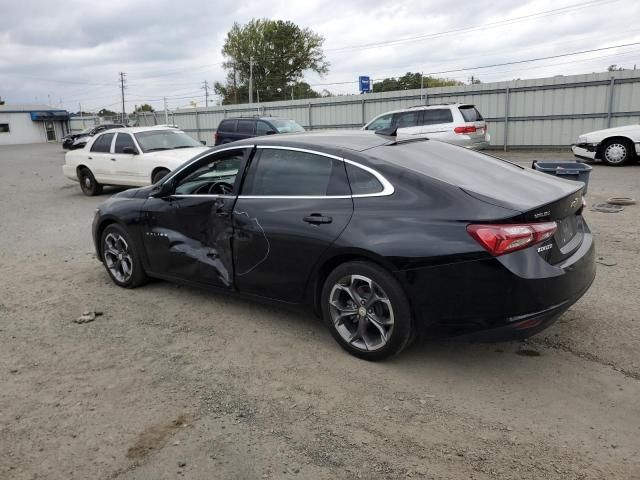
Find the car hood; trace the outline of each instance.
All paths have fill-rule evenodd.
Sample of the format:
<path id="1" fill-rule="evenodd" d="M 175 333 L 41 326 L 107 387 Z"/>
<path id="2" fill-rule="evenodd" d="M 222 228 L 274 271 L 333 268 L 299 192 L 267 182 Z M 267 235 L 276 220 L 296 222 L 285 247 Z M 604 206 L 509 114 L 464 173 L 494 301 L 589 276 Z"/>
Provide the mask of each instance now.
<path id="1" fill-rule="evenodd" d="M 186 148 L 171 150 L 166 150 L 144 153 L 144 157 L 151 159 L 155 162 L 164 162 L 173 165 L 174 167 L 183 163 L 209 150 L 211 147 L 206 147 L 201 147 Z"/>
<path id="2" fill-rule="evenodd" d="M 608 137 L 615 135 L 624 135 L 635 134 L 635 136 L 640 136 L 640 125 L 628 125 L 624 126 L 598 130 L 586 133 L 580 135 L 580 137 L 587 137 L 587 141 L 597 141 L 602 139 Z"/>

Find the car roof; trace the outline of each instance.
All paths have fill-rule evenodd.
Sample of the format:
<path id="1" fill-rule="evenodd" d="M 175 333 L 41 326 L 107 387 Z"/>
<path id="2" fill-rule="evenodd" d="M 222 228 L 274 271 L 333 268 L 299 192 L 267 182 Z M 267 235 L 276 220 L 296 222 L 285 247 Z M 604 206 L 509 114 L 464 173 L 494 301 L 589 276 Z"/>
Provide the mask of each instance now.
<path id="1" fill-rule="evenodd" d="M 474 104 L 464 103 L 442 103 L 444 104 L 422 105 L 417 105 L 395 110 L 384 112 L 374 117 L 374 119 L 384 115 L 405 112 L 410 111 L 425 110 L 438 108 L 449 107 L 474 107 Z"/>
<path id="2" fill-rule="evenodd" d="M 360 152 L 375 147 L 396 142 L 394 138 L 376 134 L 370 131 L 352 130 L 322 130 L 324 131 L 292 133 L 269 136 L 254 137 L 247 139 L 234 142 L 227 146 L 238 145 L 268 145 L 298 148 L 316 148 L 323 151 L 346 149 Z"/>

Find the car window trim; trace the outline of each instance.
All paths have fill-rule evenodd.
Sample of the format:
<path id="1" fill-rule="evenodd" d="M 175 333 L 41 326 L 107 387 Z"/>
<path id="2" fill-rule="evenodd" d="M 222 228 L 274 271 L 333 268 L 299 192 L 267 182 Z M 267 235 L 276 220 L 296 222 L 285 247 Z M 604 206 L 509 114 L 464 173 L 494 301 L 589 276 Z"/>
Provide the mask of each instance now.
<path id="1" fill-rule="evenodd" d="M 257 145 L 256 149 L 274 149 L 294 151 L 327 157 L 344 163 L 348 163 L 364 170 L 375 177 L 381 184 L 383 188 L 380 192 L 366 194 L 336 195 L 327 195 L 323 196 L 311 195 L 280 195 L 276 196 L 254 195 L 238 195 L 237 199 L 338 199 L 361 198 L 387 196 L 392 195 L 395 191 L 393 186 L 382 174 L 371 168 L 354 161 L 334 155 L 314 150 L 296 147 L 292 147 L 276 145 Z"/>
<path id="2" fill-rule="evenodd" d="M 206 156 L 207 156 L 230 150 L 237 150 L 249 148 L 251 149 L 255 148 L 255 145 L 241 145 L 237 146 L 227 147 L 219 149 L 214 149 L 204 152 L 190 161 L 177 170 L 170 173 L 170 174 L 163 178 L 162 184 L 172 180 L 176 176 L 184 170 L 188 168 Z M 203 197 L 206 195 L 196 195 L 199 197 Z M 216 197 L 221 195 L 211 195 Z M 233 196 L 234 198 L 237 196 Z"/>

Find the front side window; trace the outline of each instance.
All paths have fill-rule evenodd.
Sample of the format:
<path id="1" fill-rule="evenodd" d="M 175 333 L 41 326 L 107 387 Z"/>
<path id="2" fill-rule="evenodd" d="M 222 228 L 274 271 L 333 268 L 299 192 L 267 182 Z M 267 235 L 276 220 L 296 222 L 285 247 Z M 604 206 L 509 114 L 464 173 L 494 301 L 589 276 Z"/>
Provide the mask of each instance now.
<path id="1" fill-rule="evenodd" d="M 428 109 L 424 111 L 423 124 L 426 125 L 438 124 L 445 123 L 449 123 L 453 122 L 453 117 L 451 111 L 448 109 Z"/>
<path id="2" fill-rule="evenodd" d="M 93 143 L 90 151 L 98 153 L 109 153 L 111 145 L 114 135 L 113 133 L 106 133 L 99 136 Z"/>
<path id="3" fill-rule="evenodd" d="M 255 132 L 255 121 L 251 120 L 239 120 L 237 126 L 237 133 L 244 134 L 249 134 L 253 135 Z"/>
<path id="4" fill-rule="evenodd" d="M 181 131 L 173 129 L 165 130 L 152 130 L 135 133 L 135 137 L 143 152 L 148 152 L 186 148 L 201 147 L 202 145 L 185 133 Z"/>
<path id="5" fill-rule="evenodd" d="M 137 151 L 135 144 L 132 137 L 128 134 L 122 133 L 118 133 L 116 138 L 115 147 L 115 153 L 124 153 L 123 150 L 126 147 L 130 147 Z"/>
<path id="6" fill-rule="evenodd" d="M 212 161 L 207 162 L 192 173 L 180 180 L 175 190 L 175 194 L 182 195 L 227 195 L 232 193 L 236 182 L 236 178 L 241 165 L 244 153 L 241 149 L 229 152 L 224 152 L 224 156 L 216 155 Z"/>
<path id="7" fill-rule="evenodd" d="M 293 120 L 287 119 L 270 119 L 270 123 L 276 128 L 277 132 L 281 134 L 288 133 L 304 132 L 305 131 L 303 127 Z"/>
<path id="8" fill-rule="evenodd" d="M 389 114 L 379 117 L 366 127 L 367 130 L 371 130 L 375 131 L 381 129 L 389 128 L 391 125 L 393 114 Z"/>
<path id="9" fill-rule="evenodd" d="M 420 111 L 413 111 L 403 112 L 394 114 L 393 122 L 397 128 L 402 128 L 413 127 L 419 125 Z"/>
<path id="10" fill-rule="evenodd" d="M 261 149 L 259 158 L 252 163 L 244 185 L 242 194 L 249 196 L 342 196 L 350 194 L 343 162 L 324 156 L 310 153 L 280 149 Z"/>
<path id="11" fill-rule="evenodd" d="M 266 122 L 262 121 L 258 121 L 256 125 L 256 135 L 260 136 L 265 135 L 270 131 L 275 132 L 272 127 L 269 126 Z"/>

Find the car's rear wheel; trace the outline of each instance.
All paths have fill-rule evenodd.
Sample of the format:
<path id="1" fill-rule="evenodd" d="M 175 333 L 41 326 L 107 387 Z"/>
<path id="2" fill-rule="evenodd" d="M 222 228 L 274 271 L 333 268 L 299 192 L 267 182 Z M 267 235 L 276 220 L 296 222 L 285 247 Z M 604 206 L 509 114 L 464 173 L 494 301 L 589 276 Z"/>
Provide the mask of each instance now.
<path id="1" fill-rule="evenodd" d="M 106 227 L 101 237 L 101 252 L 103 262 L 111 279 L 119 286 L 126 288 L 134 288 L 145 283 L 148 279 L 141 262 L 140 257 L 129 235 L 125 229 L 117 224 L 112 224 Z"/>
<path id="2" fill-rule="evenodd" d="M 372 361 L 379 360 L 398 353 L 406 347 L 412 338 L 412 322 L 410 305 L 400 285 L 391 274 L 376 264 L 363 261 L 352 261 L 338 266 L 327 278 L 321 293 L 321 303 L 323 318 L 328 325 L 333 336 L 344 349 L 357 357 Z"/>
<path id="3" fill-rule="evenodd" d="M 165 169 L 160 169 L 153 173 L 152 180 L 152 184 L 156 184 L 157 183 L 161 180 L 168 174 L 170 173 L 169 170 Z"/>
<path id="4" fill-rule="evenodd" d="M 613 139 L 605 142 L 602 149 L 602 159 L 605 164 L 612 166 L 619 166 L 627 164 L 633 156 L 632 143 L 623 139 Z"/>
<path id="5" fill-rule="evenodd" d="M 102 185 L 97 182 L 91 171 L 87 168 L 81 168 L 78 173 L 78 176 L 82 192 L 87 195 L 92 196 L 99 195 L 102 191 Z"/>

